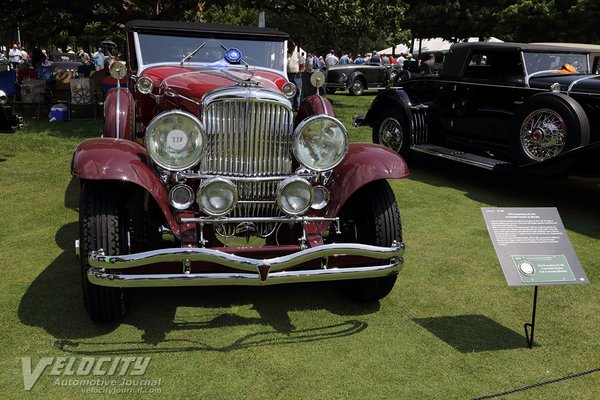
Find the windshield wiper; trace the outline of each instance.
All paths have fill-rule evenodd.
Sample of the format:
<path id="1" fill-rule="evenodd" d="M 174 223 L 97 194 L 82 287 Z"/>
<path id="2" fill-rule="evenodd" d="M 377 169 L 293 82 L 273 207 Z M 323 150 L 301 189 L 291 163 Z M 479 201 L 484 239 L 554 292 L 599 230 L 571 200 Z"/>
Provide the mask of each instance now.
<path id="1" fill-rule="evenodd" d="M 180 66 L 184 67 L 183 66 L 184 62 L 188 61 L 190 59 L 200 50 L 205 46 L 206 42 L 203 42 L 200 46 L 191 52 L 183 58 L 180 62 Z"/>

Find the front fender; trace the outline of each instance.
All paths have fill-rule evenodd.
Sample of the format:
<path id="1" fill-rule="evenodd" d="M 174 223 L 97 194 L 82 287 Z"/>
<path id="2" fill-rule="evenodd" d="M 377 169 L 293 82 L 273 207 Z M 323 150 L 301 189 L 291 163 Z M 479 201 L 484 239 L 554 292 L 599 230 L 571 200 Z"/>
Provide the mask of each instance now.
<path id="1" fill-rule="evenodd" d="M 302 102 L 298 111 L 295 122 L 295 128 L 301 122 L 305 119 L 311 116 L 315 115 L 322 114 L 330 116 L 335 117 L 332 105 L 328 99 L 320 95 L 312 95 L 305 98 Z"/>
<path id="2" fill-rule="evenodd" d="M 175 236 L 179 236 L 179 227 L 170 209 L 168 198 L 168 194 L 158 178 L 148 165 L 148 156 L 145 148 L 138 144 L 129 140 L 110 138 L 97 138 L 83 141 L 74 152 L 71 164 L 71 172 L 73 176 L 82 180 L 111 180 L 129 182 L 139 186 L 146 190 L 153 197 L 165 216 L 166 221 Z"/>
<path id="3" fill-rule="evenodd" d="M 326 212 L 326 217 L 335 217 L 346 202 L 359 188 L 373 181 L 384 179 L 398 179 L 407 177 L 410 172 L 404 159 L 391 149 L 381 145 L 364 143 L 351 143 L 348 153 L 342 162 L 332 171 L 331 182 L 328 186 L 331 194 L 330 204 Z"/>
<path id="4" fill-rule="evenodd" d="M 376 96 L 371 105 L 366 115 L 360 125 L 362 126 L 366 125 L 371 126 L 376 122 L 379 113 L 385 108 L 390 106 L 398 109 L 407 122 L 411 122 L 411 101 L 409 96 L 404 90 L 395 88 L 385 90 Z"/>
<path id="5" fill-rule="evenodd" d="M 131 133 L 131 116 L 133 100 L 130 91 L 126 88 L 121 87 L 120 89 L 112 88 L 108 91 L 105 101 L 104 108 L 104 115 L 105 119 L 104 124 L 104 137 L 121 138 L 132 140 Z"/>

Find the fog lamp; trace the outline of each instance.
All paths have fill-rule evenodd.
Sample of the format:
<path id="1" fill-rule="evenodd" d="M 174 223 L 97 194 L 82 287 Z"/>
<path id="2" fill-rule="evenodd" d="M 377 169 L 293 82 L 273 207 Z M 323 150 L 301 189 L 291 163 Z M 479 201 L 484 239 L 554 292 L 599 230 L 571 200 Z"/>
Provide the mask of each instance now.
<path id="1" fill-rule="evenodd" d="M 277 194 L 277 203 L 280 209 L 286 214 L 290 216 L 300 215 L 306 212 L 313 202 L 313 191 L 309 182 L 303 178 L 297 176 L 293 176 L 284 180 L 278 185 Z"/>
<path id="2" fill-rule="evenodd" d="M 330 199 L 330 193 L 326 187 L 322 186 L 316 186 L 313 190 L 314 193 L 311 208 L 316 210 L 320 210 L 326 207 Z"/>
<path id="3" fill-rule="evenodd" d="M 189 208 L 193 204 L 195 197 L 193 190 L 189 186 L 182 184 L 180 184 L 175 186 L 170 190 L 169 195 L 169 200 L 172 206 L 177 209 L 181 210 Z"/>
<path id="4" fill-rule="evenodd" d="M 215 216 L 221 216 L 230 212 L 236 204 L 238 195 L 236 186 L 229 180 L 222 178 L 212 178 L 203 182 L 202 182 L 198 190 L 198 203 L 201 210 L 208 215 Z"/>

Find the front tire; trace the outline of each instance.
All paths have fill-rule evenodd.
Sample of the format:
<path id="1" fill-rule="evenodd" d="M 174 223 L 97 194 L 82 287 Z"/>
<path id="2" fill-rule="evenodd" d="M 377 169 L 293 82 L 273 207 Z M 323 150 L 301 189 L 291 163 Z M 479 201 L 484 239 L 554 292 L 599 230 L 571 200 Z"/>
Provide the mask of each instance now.
<path id="1" fill-rule="evenodd" d="M 90 267 L 87 261 L 87 256 L 90 251 L 101 249 L 108 255 L 127 254 L 127 235 L 126 222 L 117 190 L 114 185 L 107 182 L 85 181 L 81 187 L 80 200 L 80 253 L 81 275 L 84 304 L 91 319 L 95 322 L 101 323 L 119 320 L 125 315 L 125 299 L 123 289 L 119 288 L 99 286 L 90 283 L 87 277 L 87 272 Z"/>
<path id="2" fill-rule="evenodd" d="M 373 143 L 383 145 L 395 151 L 403 156 L 407 156 L 410 145 L 409 139 L 408 126 L 405 120 L 402 116 L 400 110 L 388 106 L 381 111 L 377 117 L 373 126 L 372 135 Z"/>
<path id="3" fill-rule="evenodd" d="M 387 181 L 383 180 L 373 182 L 358 190 L 340 212 L 340 221 L 342 232 L 341 241 L 381 246 L 390 246 L 395 241 L 402 242 L 402 229 L 400 215 L 393 191 Z M 389 294 L 393 288 L 397 278 L 397 274 L 382 277 L 342 281 L 342 287 L 351 299 L 362 302 L 368 302 L 380 300 Z"/>
<path id="4" fill-rule="evenodd" d="M 555 157 L 566 151 L 589 143 L 590 128 L 588 119 L 582 107 L 572 98 L 563 94 L 545 94 L 531 97 L 515 115 L 513 131 L 513 145 L 516 161 L 522 163 L 541 162 Z"/>
<path id="5" fill-rule="evenodd" d="M 349 93 L 354 96 L 361 96 L 364 92 L 365 88 L 365 84 L 361 78 L 358 78 L 354 79 L 349 89 Z"/>

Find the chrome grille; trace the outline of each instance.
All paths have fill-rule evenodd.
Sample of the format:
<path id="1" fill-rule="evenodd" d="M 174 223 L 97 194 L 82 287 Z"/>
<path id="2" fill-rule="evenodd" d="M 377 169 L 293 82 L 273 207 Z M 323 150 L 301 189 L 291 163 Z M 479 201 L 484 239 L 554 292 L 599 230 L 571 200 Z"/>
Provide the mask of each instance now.
<path id="1" fill-rule="evenodd" d="M 422 105 L 414 107 L 416 106 L 411 107 L 412 120 L 411 121 L 411 144 L 424 144 L 428 143 L 429 110 L 427 106 Z"/>
<path id="2" fill-rule="evenodd" d="M 243 99 L 229 99 L 212 102 L 203 109 L 203 120 L 207 131 L 208 151 L 201 164 L 201 172 L 215 175 L 251 177 L 256 176 L 271 176 L 291 173 L 291 157 L 290 144 L 293 131 L 293 115 L 290 109 L 277 102 Z"/>
<path id="3" fill-rule="evenodd" d="M 239 217 L 266 217 L 279 215 L 279 210 L 276 204 L 276 190 L 279 180 L 264 180 L 264 177 L 290 175 L 292 171 L 291 143 L 293 131 L 293 114 L 290 106 L 272 99 L 240 98 L 227 97 L 216 100 L 204 105 L 202 117 L 207 132 L 208 150 L 200 165 L 200 173 L 228 177 L 263 177 L 261 181 L 237 181 L 238 195 L 238 204 L 230 216 Z M 259 236 L 266 236 L 274 230 L 275 225 L 271 223 L 261 223 L 253 227 Z M 220 233 L 229 236 L 234 234 L 236 226 L 228 224 L 218 229 Z"/>

